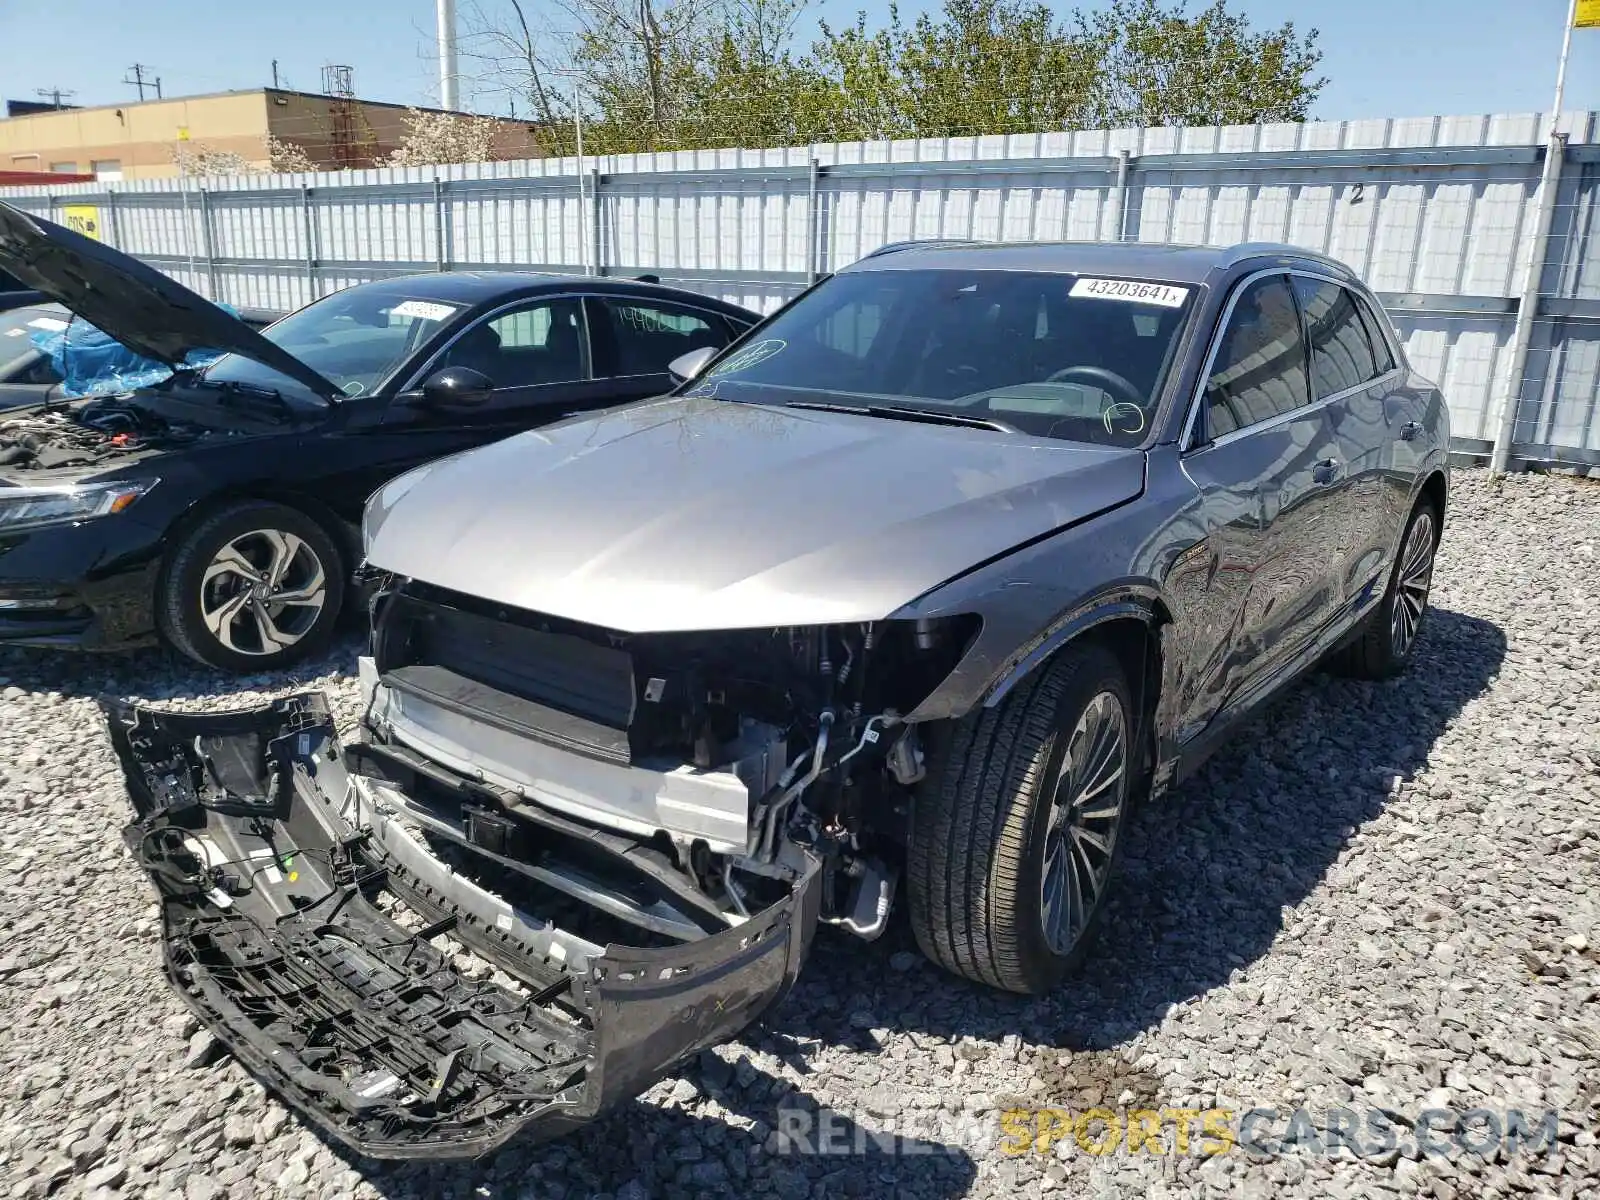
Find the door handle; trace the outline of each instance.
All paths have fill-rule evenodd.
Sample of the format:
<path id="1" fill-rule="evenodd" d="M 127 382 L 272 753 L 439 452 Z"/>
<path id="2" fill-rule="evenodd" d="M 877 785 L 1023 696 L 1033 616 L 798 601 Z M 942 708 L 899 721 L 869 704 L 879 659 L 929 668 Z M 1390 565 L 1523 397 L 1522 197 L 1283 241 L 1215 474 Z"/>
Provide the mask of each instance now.
<path id="1" fill-rule="evenodd" d="M 1400 439 L 1406 441 L 1414 440 L 1422 431 L 1423 427 L 1420 422 L 1414 421 L 1410 421 L 1402 426 L 1400 432 Z"/>
<path id="2" fill-rule="evenodd" d="M 1323 485 L 1331 484 L 1341 476 L 1343 469 L 1343 465 L 1341 461 L 1335 458 L 1329 458 L 1314 464 L 1312 477 L 1315 483 Z"/>

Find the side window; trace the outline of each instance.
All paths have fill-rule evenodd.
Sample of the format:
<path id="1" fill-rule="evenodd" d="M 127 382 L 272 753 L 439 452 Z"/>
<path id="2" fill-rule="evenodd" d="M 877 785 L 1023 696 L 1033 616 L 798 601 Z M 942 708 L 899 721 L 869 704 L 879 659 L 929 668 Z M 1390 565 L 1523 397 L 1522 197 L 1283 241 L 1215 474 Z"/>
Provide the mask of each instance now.
<path id="1" fill-rule="evenodd" d="M 615 372 L 622 377 L 665 373 L 673 360 L 690 351 L 703 347 L 722 348 L 730 339 L 726 326 L 719 318 L 677 306 L 609 297 L 599 297 L 599 308 L 606 315 L 616 355 Z"/>
<path id="2" fill-rule="evenodd" d="M 589 377 L 589 355 L 579 300 L 561 299 L 531 304 L 476 324 L 448 349 L 438 366 L 467 366 L 488 376 L 497 389 L 583 381 Z"/>
<path id="3" fill-rule="evenodd" d="M 1368 333 L 1374 356 L 1377 373 L 1383 375 L 1395 369 L 1396 363 L 1386 333 L 1385 319 L 1362 297 L 1357 297 L 1358 306 Z"/>
<path id="4" fill-rule="evenodd" d="M 1248 285 L 1234 304 L 1204 391 L 1209 436 L 1215 438 L 1289 412 L 1308 403 L 1305 352 L 1299 317 L 1290 289 L 1284 276 L 1268 276 Z"/>
<path id="5" fill-rule="evenodd" d="M 1293 276 L 1292 281 L 1303 312 L 1311 350 L 1311 372 L 1313 395 L 1319 399 L 1368 383 L 1378 374 L 1370 341 L 1353 296 L 1348 290 L 1335 284 L 1302 276 Z"/>

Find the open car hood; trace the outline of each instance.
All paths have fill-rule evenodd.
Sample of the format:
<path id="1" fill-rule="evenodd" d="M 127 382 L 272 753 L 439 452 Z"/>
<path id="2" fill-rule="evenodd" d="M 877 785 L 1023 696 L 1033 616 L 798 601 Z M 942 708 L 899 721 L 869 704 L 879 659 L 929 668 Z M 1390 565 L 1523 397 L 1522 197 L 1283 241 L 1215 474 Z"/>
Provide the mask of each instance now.
<path id="1" fill-rule="evenodd" d="M 185 1003 L 246 1068 L 319 1132 L 364 1156 L 381 1159 L 478 1157 L 521 1135 L 544 1138 L 568 1131 L 648 1087 L 686 1056 L 737 1034 L 785 993 L 803 965 L 820 903 L 816 860 L 806 855 L 787 894 L 736 924 L 679 944 L 638 948 L 594 942 L 571 916 L 580 896 L 637 894 L 650 880 L 638 872 L 617 891 L 611 881 L 632 869 L 616 837 L 558 822 L 537 830 L 537 852 L 513 859 L 511 821 L 465 804 L 471 837 L 450 844 L 477 862 L 568 881 L 552 916 L 482 886 L 471 869 L 445 864 L 404 816 L 405 771 L 377 746 L 340 747 L 324 698 L 307 693 L 235 713 L 176 714 L 102 702 L 136 815 L 124 838 L 160 896 L 165 972 Z M 485 973 L 447 943 L 448 937 L 511 977 Z"/>
<path id="2" fill-rule="evenodd" d="M 48 220 L 0 203 L 0 268 L 63 305 L 138 354 L 175 367 L 182 365 L 189 351 L 210 350 L 241 355 L 307 385 L 317 396 L 330 399 L 340 396 L 339 389 L 319 373 L 219 307 L 138 260 Z"/>

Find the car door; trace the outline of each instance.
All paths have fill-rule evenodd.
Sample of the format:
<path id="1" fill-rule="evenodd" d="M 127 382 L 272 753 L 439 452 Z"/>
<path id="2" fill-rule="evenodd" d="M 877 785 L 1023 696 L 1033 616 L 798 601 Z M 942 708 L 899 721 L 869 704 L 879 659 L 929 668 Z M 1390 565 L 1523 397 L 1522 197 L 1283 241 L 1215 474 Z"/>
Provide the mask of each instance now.
<path id="1" fill-rule="evenodd" d="M 1335 440 L 1321 408 L 1311 401 L 1305 341 L 1299 313 L 1286 273 L 1270 272 L 1246 278 L 1231 297 L 1214 338 L 1181 463 L 1197 491 L 1200 524 L 1209 553 L 1200 572 L 1186 555 L 1179 602 L 1190 633 L 1183 640 L 1178 725 L 1181 739 L 1196 735 L 1235 700 L 1242 702 L 1287 666 L 1327 616 L 1330 606 L 1327 543 L 1329 464 L 1335 457 Z"/>
<path id="2" fill-rule="evenodd" d="M 653 297 L 608 294 L 589 296 L 586 302 L 595 345 L 597 370 L 607 376 L 617 404 L 664 394 L 676 384 L 667 367 L 677 357 L 704 346 L 719 350 L 735 337 L 735 330 L 721 314 Z"/>
<path id="3" fill-rule="evenodd" d="M 1403 405 L 1396 396 L 1399 380 L 1387 346 L 1375 348 L 1356 293 L 1332 279 L 1299 272 L 1290 277 L 1303 315 L 1309 352 L 1312 399 L 1322 405 L 1336 443 L 1332 503 L 1326 525 L 1337 591 L 1335 619 L 1353 620 L 1380 592 L 1381 569 L 1393 534 L 1389 497 L 1395 465 L 1393 425 L 1403 423 Z M 1383 350 L 1385 366 L 1380 371 L 1378 349 Z"/>

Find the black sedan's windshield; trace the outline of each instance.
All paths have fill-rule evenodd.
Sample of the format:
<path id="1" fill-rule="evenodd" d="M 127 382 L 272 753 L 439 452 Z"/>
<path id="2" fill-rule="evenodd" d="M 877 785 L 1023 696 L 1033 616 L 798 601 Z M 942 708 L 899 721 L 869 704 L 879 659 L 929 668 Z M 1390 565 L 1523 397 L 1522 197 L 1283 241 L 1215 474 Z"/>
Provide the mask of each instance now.
<path id="1" fill-rule="evenodd" d="M 409 356 L 462 311 L 459 305 L 407 296 L 394 285 L 379 284 L 348 289 L 303 308 L 262 331 L 264 337 L 299 359 L 352 397 L 374 391 Z M 255 361 L 236 355 L 227 355 L 205 371 L 205 380 L 214 383 L 234 383 L 286 393 L 306 393 L 306 387 Z"/>
<path id="2" fill-rule="evenodd" d="M 971 270 L 873 270 L 839 275 L 781 314 L 753 340 L 713 367 L 691 392 L 737 400 L 802 404 L 819 400 L 877 410 L 911 408 L 990 422 L 1046 437 L 1132 446 L 1144 441 L 1194 288 L 1177 284 L 1044 273 Z"/>

